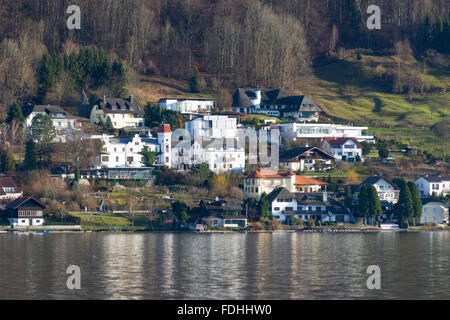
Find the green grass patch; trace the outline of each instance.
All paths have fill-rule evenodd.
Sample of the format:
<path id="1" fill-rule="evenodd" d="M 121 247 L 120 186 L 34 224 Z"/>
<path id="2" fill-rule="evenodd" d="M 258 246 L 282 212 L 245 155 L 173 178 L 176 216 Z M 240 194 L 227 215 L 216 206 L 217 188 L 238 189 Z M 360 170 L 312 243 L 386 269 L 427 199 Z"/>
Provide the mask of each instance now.
<path id="1" fill-rule="evenodd" d="M 131 221 L 123 217 L 112 216 L 104 215 L 99 215 L 77 214 L 73 215 L 81 219 L 81 225 L 83 229 L 93 230 L 104 229 L 108 229 L 111 227 L 122 229 L 131 229 Z"/>

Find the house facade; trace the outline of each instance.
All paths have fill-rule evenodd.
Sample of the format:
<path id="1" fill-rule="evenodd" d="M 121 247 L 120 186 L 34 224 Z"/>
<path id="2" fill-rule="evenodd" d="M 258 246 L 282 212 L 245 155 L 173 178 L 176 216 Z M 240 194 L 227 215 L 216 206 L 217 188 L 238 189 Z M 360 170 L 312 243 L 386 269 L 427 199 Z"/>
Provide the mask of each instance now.
<path id="1" fill-rule="evenodd" d="M 331 170 L 335 161 L 334 157 L 330 154 L 318 148 L 314 147 L 298 147 L 284 152 L 280 154 L 280 168 L 295 171 L 307 171 L 316 172 L 314 171 L 325 172 Z"/>
<path id="2" fill-rule="evenodd" d="M 420 219 L 421 224 L 429 223 L 444 224 L 449 224 L 449 210 L 447 205 L 437 200 L 431 199 L 422 199 L 422 215 Z"/>
<path id="3" fill-rule="evenodd" d="M 274 190 L 278 188 L 284 188 L 293 193 L 310 193 L 321 192 L 326 186 L 328 184 L 322 181 L 297 175 L 293 172 L 277 172 L 266 169 L 254 172 L 244 178 L 244 192 L 245 198 L 254 198 L 259 200 L 264 193 L 269 194 Z"/>
<path id="4" fill-rule="evenodd" d="M 430 196 L 434 195 L 439 196 L 447 196 L 450 192 L 450 177 L 436 176 L 424 176 L 426 177 L 421 177 L 415 181 L 415 183 L 419 191 L 422 196 Z"/>
<path id="5" fill-rule="evenodd" d="M 335 200 L 329 198 L 326 192 L 319 194 L 313 194 L 293 193 L 284 188 L 277 188 L 269 194 L 268 199 L 272 216 L 279 221 L 284 222 L 290 219 L 301 219 L 306 222 L 311 219 L 322 222 L 336 222 L 340 223 L 349 222 L 352 220 L 351 216 L 347 209 L 341 204 Z"/>
<path id="6" fill-rule="evenodd" d="M 101 122 L 105 123 L 109 117 L 115 129 L 144 127 L 144 110 L 138 101 L 132 96 L 126 99 L 116 98 L 107 98 L 105 96 L 97 102 L 92 108 L 90 116 L 90 120 L 92 124 L 98 124 Z"/>
<path id="7" fill-rule="evenodd" d="M 0 177 L 0 201 L 9 201 L 14 200 L 21 197 L 23 195 L 23 191 L 19 188 L 17 186 L 11 177 Z"/>
<path id="8" fill-rule="evenodd" d="M 116 138 L 112 136 L 103 135 L 100 138 L 103 144 L 101 155 L 97 157 L 94 162 L 94 169 L 107 168 L 140 168 L 145 167 L 144 161 L 144 157 L 141 153 L 146 146 L 149 151 L 160 153 L 161 148 L 157 138 L 150 137 L 143 138 L 136 134 L 133 138 Z"/>
<path id="9" fill-rule="evenodd" d="M 343 138 L 327 138 L 323 139 L 322 144 L 322 148 L 331 155 L 338 161 L 356 162 L 359 157 L 363 162 L 362 151 L 362 146 L 360 142 L 355 138 L 351 138 L 345 137 Z"/>
<path id="10" fill-rule="evenodd" d="M 159 100 L 160 107 L 165 110 L 170 110 L 184 114 L 199 113 L 210 113 L 214 107 L 214 101 L 210 99 L 198 98 L 164 98 Z"/>
<path id="11" fill-rule="evenodd" d="M 248 222 L 247 218 L 243 214 L 243 210 L 242 201 L 235 199 L 223 199 L 225 200 L 207 201 L 202 200 L 200 204 L 201 215 L 205 217 L 201 219 L 210 227 L 215 228 L 229 228 L 246 227 Z"/>
<path id="12" fill-rule="evenodd" d="M 67 134 L 72 130 L 78 130 L 81 124 L 77 119 L 77 118 L 72 115 L 59 106 L 53 105 L 31 105 L 23 108 L 22 111 L 24 115 L 26 127 L 30 128 L 35 117 L 40 114 L 49 116 L 51 119 L 56 132 L 55 142 L 66 142 L 67 138 Z"/>
<path id="13" fill-rule="evenodd" d="M 357 190 L 357 193 L 354 194 L 354 198 L 357 199 L 361 186 L 364 185 L 368 188 L 374 186 L 377 191 L 379 199 L 381 203 L 386 202 L 392 204 L 398 203 L 398 201 L 400 190 L 386 178 L 381 176 L 374 176 L 366 179 L 361 183 Z"/>
<path id="14" fill-rule="evenodd" d="M 231 171 L 242 172 L 245 168 L 245 151 L 244 147 L 240 145 L 237 139 L 207 139 L 203 137 L 205 139 L 195 139 L 193 143 L 189 141 L 172 141 L 172 167 L 182 170 L 188 170 L 198 164 L 206 163 L 211 171 L 218 173 Z"/>
<path id="15" fill-rule="evenodd" d="M 43 213 L 45 206 L 35 199 L 30 196 L 22 196 L 9 204 L 6 208 L 6 213 L 9 220 L 12 226 L 16 227 L 20 227 L 41 226 L 44 224 L 44 218 Z"/>
<path id="16" fill-rule="evenodd" d="M 371 143 L 374 142 L 374 137 L 368 133 L 368 127 L 358 127 L 325 123 L 288 123 L 284 124 L 279 124 L 272 127 L 280 130 L 280 137 L 292 140 L 301 139 L 319 139 L 321 140 L 325 138 L 354 138 L 360 142 L 366 141 Z"/>
<path id="17" fill-rule="evenodd" d="M 217 139 L 222 139 L 235 138 L 238 136 L 237 121 L 238 119 L 222 115 L 207 115 L 205 116 L 199 117 L 193 120 L 185 122 L 185 130 L 189 133 L 192 142 L 196 138 L 201 137 L 205 137 Z"/>

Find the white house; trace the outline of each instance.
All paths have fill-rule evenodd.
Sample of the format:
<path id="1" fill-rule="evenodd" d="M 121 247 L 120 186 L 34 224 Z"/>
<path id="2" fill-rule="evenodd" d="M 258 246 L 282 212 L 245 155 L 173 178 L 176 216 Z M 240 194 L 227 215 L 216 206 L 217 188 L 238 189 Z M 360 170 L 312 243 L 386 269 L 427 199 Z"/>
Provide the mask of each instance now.
<path id="1" fill-rule="evenodd" d="M 103 143 L 102 152 L 100 156 L 96 158 L 94 165 L 94 169 L 107 168 L 140 168 L 145 167 L 144 161 L 144 157 L 141 153 L 145 147 L 148 147 L 149 151 L 157 152 L 161 151 L 160 145 L 158 139 L 151 137 L 142 138 L 138 135 L 136 135 L 132 138 L 116 138 L 112 136 L 102 135 L 101 140 Z"/>
<path id="2" fill-rule="evenodd" d="M 298 171 L 327 171 L 331 169 L 335 160 L 333 156 L 322 150 L 318 148 L 314 147 L 298 147 L 286 151 L 280 154 L 280 168 L 289 170 Z"/>
<path id="3" fill-rule="evenodd" d="M 192 140 L 197 137 L 207 137 L 216 139 L 218 138 L 220 139 L 237 138 L 238 134 L 237 125 L 237 119 L 231 117 L 220 115 L 204 115 L 206 116 L 199 117 L 193 120 L 185 122 L 185 129 L 190 135 Z"/>
<path id="4" fill-rule="evenodd" d="M 450 177 L 434 176 L 425 176 L 416 180 L 415 183 L 419 191 L 422 196 L 429 196 L 433 195 L 440 196 L 445 196 L 450 193 Z"/>
<path id="5" fill-rule="evenodd" d="M 206 163 L 211 171 L 218 173 L 231 171 L 242 172 L 245 168 L 245 151 L 244 147 L 240 145 L 237 139 L 211 139 L 204 137 L 199 137 L 192 142 L 190 141 L 172 141 L 172 167 L 182 170 L 189 170 L 193 166 L 199 164 Z"/>
<path id="6" fill-rule="evenodd" d="M 19 188 L 17 186 L 11 177 L 0 177 L 0 200 L 3 201 L 14 200 L 22 196 L 23 195 L 23 191 Z"/>
<path id="7" fill-rule="evenodd" d="M 93 107 L 91 111 L 90 120 L 92 124 L 97 124 L 101 122 L 105 123 L 109 117 L 114 128 L 119 129 L 131 127 L 132 128 L 144 126 L 144 110 L 138 101 L 132 96 L 126 99 L 114 98 L 107 98 L 104 95 Z"/>
<path id="8" fill-rule="evenodd" d="M 254 198 L 259 200 L 264 193 L 269 194 L 275 189 L 280 188 L 284 188 L 293 193 L 310 193 L 321 192 L 324 187 L 328 184 L 319 180 L 297 175 L 293 172 L 277 172 L 263 168 L 261 171 L 256 171 L 245 177 L 244 182 L 244 194 L 245 198 Z"/>
<path id="9" fill-rule="evenodd" d="M 326 123 L 286 123 L 272 126 L 272 128 L 280 130 L 280 137 L 293 140 L 300 139 L 313 139 L 336 138 L 354 138 L 360 142 L 366 141 L 367 142 L 374 142 L 374 137 L 368 133 L 368 127 L 359 127 Z"/>
<path id="10" fill-rule="evenodd" d="M 175 111 L 183 114 L 200 113 L 210 113 L 214 106 L 214 101 L 210 99 L 198 98 L 164 98 L 159 100 L 159 104 L 162 109 Z"/>
<path id="11" fill-rule="evenodd" d="M 35 199 L 29 196 L 23 196 L 11 202 L 5 209 L 8 219 L 12 226 L 16 227 L 20 227 L 41 226 L 44 224 L 44 218 L 43 213 L 45 206 Z"/>
<path id="12" fill-rule="evenodd" d="M 285 222 L 287 220 L 291 218 L 301 219 L 305 222 L 311 219 L 323 222 L 335 222 L 342 223 L 351 221 L 351 215 L 345 207 L 334 199 L 328 198 L 326 191 L 322 194 L 312 194 L 292 193 L 284 188 L 277 188 L 268 195 L 268 200 L 270 204 L 270 210 L 273 217 L 279 221 Z"/>
<path id="13" fill-rule="evenodd" d="M 345 138 L 325 138 L 322 142 L 322 148 L 334 157 L 338 161 L 343 161 L 354 162 L 358 159 L 358 155 L 362 162 L 363 161 L 362 154 L 362 146 L 360 142 L 355 138 L 343 137 Z"/>
<path id="14" fill-rule="evenodd" d="M 360 189 L 363 184 L 368 188 L 374 186 L 377 191 L 380 201 L 382 202 L 384 201 L 391 204 L 394 204 L 398 202 L 399 192 L 395 185 L 390 182 L 389 180 L 384 177 L 378 176 L 374 176 L 366 179 L 362 182 L 358 188 L 356 193 L 354 195 L 354 199 L 356 200 Z"/>
<path id="15" fill-rule="evenodd" d="M 48 115 L 51 119 L 54 127 L 56 131 L 56 142 L 65 142 L 67 138 L 66 137 L 70 130 L 79 130 L 80 123 L 76 120 L 78 119 L 72 115 L 59 106 L 53 105 L 31 105 L 23 108 L 22 111 L 25 118 L 25 123 L 27 128 L 30 128 L 35 117 L 40 114 L 43 115 Z"/>
<path id="16" fill-rule="evenodd" d="M 430 223 L 445 224 L 449 223 L 449 210 L 447 205 L 437 200 L 431 199 L 422 199 L 422 215 L 420 219 L 420 224 Z"/>

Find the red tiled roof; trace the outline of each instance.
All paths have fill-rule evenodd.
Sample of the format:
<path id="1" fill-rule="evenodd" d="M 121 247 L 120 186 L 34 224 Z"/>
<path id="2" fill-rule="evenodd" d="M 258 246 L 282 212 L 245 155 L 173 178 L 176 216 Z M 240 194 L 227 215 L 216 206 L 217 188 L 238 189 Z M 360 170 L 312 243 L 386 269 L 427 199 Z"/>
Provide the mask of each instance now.
<path id="1" fill-rule="evenodd" d="M 157 133 L 171 133 L 172 131 L 170 125 L 171 124 L 162 124 L 164 125 L 160 125 L 157 130 Z"/>
<path id="2" fill-rule="evenodd" d="M 296 178 L 295 185 L 328 185 L 325 182 L 315 179 L 297 175 Z"/>
<path id="3" fill-rule="evenodd" d="M 350 140 L 351 140 L 356 144 L 358 148 L 362 148 L 362 146 L 361 144 L 356 138 L 352 137 L 346 137 L 336 138 L 328 137 L 324 139 L 334 148 L 335 147 L 339 147 L 343 145 Z"/>
<path id="4" fill-rule="evenodd" d="M 289 172 L 277 172 L 270 170 L 262 170 L 260 171 L 256 171 L 251 173 L 247 178 L 286 178 L 296 174 L 295 173 L 291 171 Z"/>

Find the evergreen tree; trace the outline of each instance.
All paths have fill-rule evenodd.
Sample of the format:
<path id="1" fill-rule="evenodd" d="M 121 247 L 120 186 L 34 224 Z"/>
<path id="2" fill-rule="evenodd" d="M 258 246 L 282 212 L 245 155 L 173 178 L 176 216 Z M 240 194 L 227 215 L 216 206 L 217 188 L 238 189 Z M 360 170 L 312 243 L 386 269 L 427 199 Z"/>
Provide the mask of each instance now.
<path id="1" fill-rule="evenodd" d="M 80 100 L 78 106 L 78 112 L 79 116 L 89 118 L 90 116 L 90 104 L 89 99 L 84 89 L 82 92 L 80 96 Z"/>
<path id="2" fill-rule="evenodd" d="M 14 156 L 12 153 L 9 149 L 6 149 L 1 151 L 0 160 L 0 167 L 2 172 L 6 173 L 15 171 L 16 167 L 16 162 L 15 164 Z"/>
<path id="3" fill-rule="evenodd" d="M 376 189 L 373 185 L 368 189 L 369 205 L 369 209 L 370 215 L 373 217 L 380 217 L 383 213 L 381 206 L 380 200 Z"/>
<path id="4" fill-rule="evenodd" d="M 24 169 L 27 170 L 33 170 L 37 168 L 36 150 L 34 141 L 31 138 L 26 144 L 25 156 L 24 163 Z"/>
<path id="5" fill-rule="evenodd" d="M 127 81 L 125 69 L 122 62 L 120 61 L 115 61 L 112 66 L 111 73 L 111 78 L 113 95 L 117 97 L 125 97 L 127 94 L 127 88 L 126 90 Z"/>
<path id="6" fill-rule="evenodd" d="M 193 93 L 200 93 L 202 90 L 200 82 L 200 77 L 198 69 L 195 66 L 190 82 L 190 92 Z"/>
<path id="7" fill-rule="evenodd" d="M 413 216 L 413 212 L 414 212 L 411 193 L 406 183 L 401 186 L 399 198 L 398 202 L 396 205 L 395 212 L 399 221 L 401 225 L 407 224 L 408 219 Z"/>
<path id="8" fill-rule="evenodd" d="M 6 123 L 10 124 L 14 121 L 21 123 L 23 123 L 25 120 L 21 108 L 15 101 L 10 107 L 7 114 Z"/>
<path id="9" fill-rule="evenodd" d="M 413 210 L 412 217 L 413 217 L 414 225 L 416 224 L 416 219 L 420 219 L 421 216 L 423 211 L 421 197 L 418 189 L 415 183 L 410 181 L 407 184 L 411 194 Z"/>
<path id="10" fill-rule="evenodd" d="M 369 203 L 369 199 L 367 187 L 364 185 L 362 185 L 358 196 L 358 215 L 365 218 L 365 224 L 367 223 L 366 218 L 369 214 L 369 208 L 370 210 Z"/>
<path id="11" fill-rule="evenodd" d="M 114 129 L 114 127 L 110 117 L 108 116 L 107 118 L 104 126 L 107 131 L 109 132 Z"/>
<path id="12" fill-rule="evenodd" d="M 53 124 L 52 119 L 47 115 L 39 114 L 33 118 L 32 124 L 30 130 L 30 137 L 36 144 L 36 151 L 39 156 L 40 167 L 42 167 L 44 157 L 48 163 L 53 149 L 53 142 L 56 136 L 56 131 Z"/>
<path id="13" fill-rule="evenodd" d="M 345 197 L 344 204 L 347 208 L 351 208 L 352 204 L 352 199 L 351 188 L 350 186 L 346 186 L 345 189 Z"/>
<path id="14" fill-rule="evenodd" d="M 269 207 L 270 207 L 269 201 L 267 199 L 267 194 L 265 193 L 263 193 L 258 203 L 258 209 L 259 213 L 262 218 L 269 218 L 271 214 L 270 213 Z"/>

